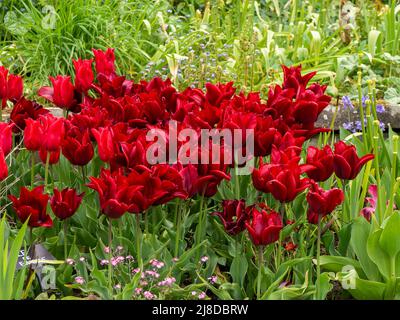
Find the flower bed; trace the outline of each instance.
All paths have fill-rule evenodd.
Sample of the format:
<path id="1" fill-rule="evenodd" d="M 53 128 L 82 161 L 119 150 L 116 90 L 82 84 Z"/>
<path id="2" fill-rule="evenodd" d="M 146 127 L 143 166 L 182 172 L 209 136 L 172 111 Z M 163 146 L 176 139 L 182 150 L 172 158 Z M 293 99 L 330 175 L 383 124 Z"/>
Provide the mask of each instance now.
<path id="1" fill-rule="evenodd" d="M 50 77 L 51 86 L 38 89 L 38 95 L 63 110 L 64 117 L 56 117 L 39 104 L 23 97 L 22 79 L 0 68 L 0 96 L 3 107 L 12 103 L 9 123 L 1 122 L 0 174 L 3 194 L 7 194 L 9 201 L 3 200 L 4 210 L 2 228 L 16 233 L 12 253 L 20 251 L 26 229 L 26 243 L 31 246 L 30 259 L 39 258 L 34 245 L 39 243 L 56 258 L 39 262 L 40 266 L 51 266 L 56 274 L 51 290 L 60 297 L 115 299 L 283 299 L 325 299 L 332 288 L 332 281 L 343 280 L 352 275 L 358 285 L 350 288 L 342 284 L 344 296 L 351 294 L 355 298 L 371 298 L 369 288 L 376 286 L 373 298 L 395 298 L 396 292 L 395 268 L 382 269 L 377 250 L 379 244 L 385 254 L 396 256 L 400 249 L 392 234 L 400 220 L 393 192 L 385 194 L 367 186 L 372 182 L 378 185 L 386 181 L 390 190 L 396 190 L 395 171 L 389 180 L 380 173 L 379 162 L 388 160 L 378 152 L 378 144 L 383 137 L 376 114 L 377 105 L 372 92 L 366 103 L 363 139 L 334 141 L 329 128 L 314 127 L 318 117 L 332 100 L 325 92 L 326 87 L 311 82 L 315 72 L 301 76 L 301 67 L 283 67 L 284 83 L 270 88 L 264 102 L 258 92 L 236 93 L 233 83 L 205 85 L 205 90 L 190 87 L 178 92 L 169 81 L 158 78 L 136 83 L 116 73 L 113 49 L 93 50 L 94 59 L 73 61 L 75 71 L 74 80 L 69 76 Z M 33 272 L 41 272 L 34 263 L 24 263 L 17 275 L 0 284 L 12 288 L 3 292 L 2 298 L 33 298 L 40 294 L 44 284 L 33 281 Z M 369 210 L 362 210 L 368 189 L 371 193 Z M 397 163 L 397 137 L 391 147 Z M 317 146 L 308 146 L 311 137 L 318 138 Z M 390 203 L 385 210 L 385 195 Z M 8 270 L 15 268 L 11 259 Z M 32 280 L 24 283 L 25 276 Z"/>

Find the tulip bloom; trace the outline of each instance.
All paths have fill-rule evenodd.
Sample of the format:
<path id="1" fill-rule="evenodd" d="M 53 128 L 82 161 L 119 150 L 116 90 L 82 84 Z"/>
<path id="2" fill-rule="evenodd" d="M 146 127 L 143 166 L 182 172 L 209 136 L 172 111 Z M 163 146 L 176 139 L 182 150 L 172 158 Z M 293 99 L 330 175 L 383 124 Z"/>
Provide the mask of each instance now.
<path id="1" fill-rule="evenodd" d="M 50 203 L 53 213 L 61 220 L 67 219 L 73 215 L 77 210 L 80 205 L 84 195 L 84 193 L 78 194 L 75 189 L 64 188 L 61 192 L 54 188 L 54 195 L 50 198 Z"/>
<path id="2" fill-rule="evenodd" d="M 252 242 L 257 246 L 264 246 L 276 242 L 279 238 L 279 234 L 283 227 L 283 223 L 281 217 L 277 212 L 270 210 L 269 213 L 265 210 L 260 211 L 253 207 L 251 214 L 252 214 L 252 221 L 245 223 L 247 229 L 250 235 Z"/>
<path id="3" fill-rule="evenodd" d="M 4 154 L 4 156 L 7 156 L 10 152 L 12 148 L 12 125 L 2 122 L 0 122 L 0 147 L 2 150 Z"/>
<path id="4" fill-rule="evenodd" d="M 136 185 L 131 187 L 127 182 L 126 177 L 122 175 L 120 171 L 116 171 L 112 173 L 110 171 L 103 168 L 101 171 L 99 178 L 91 177 L 89 178 L 91 182 L 86 186 L 98 192 L 100 202 L 101 212 L 110 218 L 115 219 L 119 218 L 130 209 L 134 200 L 134 195 L 144 187 Z"/>
<path id="5" fill-rule="evenodd" d="M 73 127 L 68 130 L 66 135 L 62 144 L 62 152 L 65 157 L 74 165 L 83 166 L 89 163 L 93 157 L 94 151 L 89 135 L 88 129 L 83 135 L 77 127 Z"/>
<path id="6" fill-rule="evenodd" d="M 108 162 L 113 159 L 115 153 L 114 150 L 114 135 L 111 127 L 105 127 L 105 128 L 93 129 L 91 131 L 93 135 L 96 140 L 98 147 L 98 151 L 100 159 L 104 162 Z"/>
<path id="7" fill-rule="evenodd" d="M 23 93 L 23 82 L 21 77 L 12 74 L 8 74 L 8 70 L 4 67 L 0 65 L 0 93 L 1 107 L 3 110 L 6 106 L 7 99 L 15 102 L 20 99 Z"/>
<path id="8" fill-rule="evenodd" d="M 79 60 L 73 60 L 73 62 L 75 70 L 75 88 L 78 92 L 86 94 L 89 89 L 90 89 L 94 79 L 94 75 L 92 69 L 92 65 L 93 59 L 87 60 L 77 59 Z"/>
<path id="9" fill-rule="evenodd" d="M 60 149 L 56 150 L 57 151 L 47 151 L 46 149 L 42 148 L 40 148 L 39 152 L 39 156 L 43 164 L 46 164 L 48 152 L 50 152 L 49 163 L 49 165 L 53 165 L 57 163 L 58 163 L 60 156 Z"/>
<path id="10" fill-rule="evenodd" d="M 223 212 L 215 212 L 212 214 L 218 216 L 221 221 L 222 222 L 227 233 L 233 236 L 241 232 L 246 228 L 245 223 L 249 217 L 249 209 L 251 208 L 246 208 L 245 204 L 245 200 L 223 200 L 222 202 Z"/>
<path id="11" fill-rule="evenodd" d="M 12 129 L 14 133 L 18 133 L 26 128 L 25 120 L 29 118 L 35 120 L 39 118 L 43 114 L 49 113 L 49 111 L 39 104 L 33 101 L 28 100 L 22 97 L 14 106 L 10 115 L 10 122 L 14 124 Z"/>
<path id="12" fill-rule="evenodd" d="M 334 149 L 334 160 L 333 164 L 335 173 L 338 178 L 346 180 L 353 180 L 357 176 L 361 169 L 363 165 L 374 158 L 374 154 L 368 154 L 360 158 L 358 157 L 355 145 L 347 145 L 342 141 L 340 141 L 335 144 Z"/>
<path id="13" fill-rule="evenodd" d="M 13 208 L 15 211 L 19 220 L 23 223 L 29 218 L 28 226 L 33 227 L 51 227 L 53 223 L 51 218 L 46 212 L 49 196 L 43 193 L 44 188 L 43 186 L 39 186 L 30 191 L 24 187 L 21 188 L 20 193 L 19 199 L 12 195 L 7 196 L 13 203 Z"/>
<path id="14" fill-rule="evenodd" d="M 319 185 L 312 181 L 310 190 L 307 195 L 306 198 L 309 205 L 308 214 L 307 212 L 309 222 L 314 224 L 318 224 L 318 219 L 321 219 L 332 212 L 334 209 L 344 201 L 344 195 L 342 189 L 335 188 L 326 191 L 318 186 Z"/>
<path id="15" fill-rule="evenodd" d="M 79 112 L 81 109 L 78 104 L 78 102 L 75 98 L 75 89 L 70 80 L 70 76 L 64 76 L 58 75 L 56 78 L 52 77 L 48 77 L 52 83 L 53 87 L 48 87 L 46 86 L 39 89 L 38 94 L 40 96 L 55 104 L 58 107 L 73 112 Z"/>
<path id="16" fill-rule="evenodd" d="M 332 175 L 334 171 L 333 164 L 333 157 L 334 159 L 333 153 L 329 145 L 326 145 L 323 149 L 319 150 L 318 148 L 312 146 L 308 147 L 307 151 L 306 164 L 311 168 L 307 170 L 307 176 L 315 181 L 319 182 L 321 181 L 325 181 Z"/>
<path id="17" fill-rule="evenodd" d="M 294 163 L 290 163 L 286 165 L 276 164 L 263 164 L 262 159 L 260 159 L 260 168 L 253 170 L 252 177 L 253 183 L 255 188 L 266 193 L 271 193 L 276 200 L 283 202 L 289 202 L 294 200 L 298 194 L 307 188 L 309 184 L 309 178 L 300 178 L 302 171 L 301 167 Z"/>
<path id="18" fill-rule="evenodd" d="M 24 131 L 24 142 L 27 149 L 33 151 L 38 150 L 42 148 L 48 151 L 58 151 L 61 145 L 62 140 L 64 135 L 64 118 L 57 118 L 50 114 L 46 114 L 48 115 L 40 116 L 38 120 L 26 119 L 26 127 Z"/>
<path id="19" fill-rule="evenodd" d="M 109 48 L 105 51 L 93 49 L 93 53 L 95 58 L 95 67 L 97 74 L 101 74 L 108 78 L 108 77 L 113 78 L 115 75 L 115 64 L 114 66 L 115 60 L 114 49 L 110 48 Z"/>

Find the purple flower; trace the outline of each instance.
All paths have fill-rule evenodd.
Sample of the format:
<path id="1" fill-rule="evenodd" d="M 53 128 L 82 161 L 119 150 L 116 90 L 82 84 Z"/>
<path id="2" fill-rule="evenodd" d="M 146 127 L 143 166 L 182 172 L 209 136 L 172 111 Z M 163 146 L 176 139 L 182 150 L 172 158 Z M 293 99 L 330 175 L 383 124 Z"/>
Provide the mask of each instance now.
<path id="1" fill-rule="evenodd" d="M 354 107 L 349 97 L 347 96 L 343 96 L 342 99 L 343 106 L 343 110 L 350 109 L 354 109 Z"/>
<path id="2" fill-rule="evenodd" d="M 344 129 L 352 132 L 355 132 L 354 123 L 352 122 L 346 122 L 342 124 Z"/>
<path id="3" fill-rule="evenodd" d="M 376 107 L 376 112 L 379 113 L 383 113 L 385 110 L 384 106 L 380 104 L 377 104 Z"/>

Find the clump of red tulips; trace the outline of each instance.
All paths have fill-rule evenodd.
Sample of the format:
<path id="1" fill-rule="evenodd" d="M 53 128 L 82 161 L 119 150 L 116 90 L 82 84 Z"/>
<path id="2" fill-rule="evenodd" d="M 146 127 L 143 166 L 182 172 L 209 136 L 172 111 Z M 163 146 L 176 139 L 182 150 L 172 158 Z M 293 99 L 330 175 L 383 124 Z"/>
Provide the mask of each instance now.
<path id="1" fill-rule="evenodd" d="M 256 203 L 247 203 L 239 197 L 221 201 L 222 211 L 214 212 L 229 235 L 235 236 L 247 230 L 250 239 L 259 249 L 261 263 L 264 247 L 277 242 L 282 243 L 281 232 L 287 219 L 294 219 L 285 208 L 303 192 L 307 192 L 308 211 L 303 214 L 311 224 L 317 224 L 320 231 L 321 220 L 343 202 L 344 194 L 339 188 L 325 190 L 317 183 L 327 181 L 334 173 L 339 179 L 350 180 L 355 178 L 365 163 L 375 157 L 371 154 L 358 158 L 356 148 L 341 141 L 335 144 L 334 150 L 328 145 L 321 149 L 309 146 L 303 162 L 301 154 L 304 143 L 317 134 L 330 129 L 314 127 L 317 118 L 331 100 L 325 93 L 326 87 L 315 83 L 309 84 L 315 73 L 301 75 L 301 67 L 283 67 L 284 80 L 282 84 L 270 88 L 266 102 L 261 99 L 259 93 L 237 94 L 233 84 L 206 84 L 206 90 L 188 88 L 179 92 L 170 81 L 157 78 L 137 83 L 116 73 L 114 50 L 93 50 L 94 59 L 74 61 L 75 77 L 60 75 L 50 78 L 51 86 L 39 88 L 38 95 L 65 111 L 65 118 L 54 117 L 38 103 L 22 97 L 22 80 L 0 66 L 0 99 L 3 108 L 8 100 L 14 104 L 9 124 L 0 123 L 0 181 L 8 176 L 5 158 L 12 148 L 12 133 L 22 135 L 25 148 L 32 152 L 32 162 L 37 151 L 45 166 L 44 186 L 36 186 L 31 192 L 23 185 L 19 198 L 9 195 L 18 218 L 22 221 L 28 220 L 31 227 L 51 227 L 52 219 L 46 207 L 49 201 L 48 178 L 49 166 L 59 163 L 61 154 L 74 166 L 84 169 L 95 158 L 101 160 L 102 166 L 99 176 L 82 177 L 83 183 L 98 194 L 100 212 L 111 219 L 119 219 L 126 213 L 147 215 L 150 208 L 176 201 L 188 201 L 196 197 L 202 199 L 198 224 L 200 240 L 207 233 L 204 229 L 207 199 L 214 196 L 222 182 L 231 180 L 231 171 L 244 163 L 225 163 L 223 150 L 219 161 L 206 163 L 195 161 L 184 163 L 178 160 L 172 163 L 154 163 L 146 156 L 151 149 L 157 157 L 164 153 L 167 158 L 172 156 L 168 148 L 173 142 L 168 131 L 168 123 L 172 120 L 177 121 L 176 136 L 190 129 L 200 134 L 201 129 L 234 130 L 254 130 L 254 152 L 245 161 L 252 159 L 257 164 L 252 173 L 252 182 L 258 195 Z M 62 220 L 70 218 L 84 201 L 88 192 L 79 194 L 74 189 L 55 190 L 49 203 L 55 215 Z M 146 135 L 155 129 L 165 133 L 165 143 L 167 150 L 155 149 L 153 144 L 146 140 Z M 196 161 L 205 154 L 213 161 L 213 143 L 202 145 L 198 144 Z M 177 155 L 186 154 L 184 139 L 177 139 Z M 277 205 L 266 203 L 264 193 L 275 199 Z M 234 143 L 244 150 L 246 143 L 244 139 Z M 35 173 L 32 166 L 31 187 L 35 186 Z"/>

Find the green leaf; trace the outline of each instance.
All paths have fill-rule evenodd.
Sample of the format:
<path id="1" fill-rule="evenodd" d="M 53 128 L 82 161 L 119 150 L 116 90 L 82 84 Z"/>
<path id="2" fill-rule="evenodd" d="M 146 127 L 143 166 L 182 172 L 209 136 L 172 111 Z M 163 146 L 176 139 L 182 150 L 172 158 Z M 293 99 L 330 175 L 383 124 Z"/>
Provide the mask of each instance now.
<path id="1" fill-rule="evenodd" d="M 358 300 L 383 300 L 385 291 L 386 290 L 386 286 L 384 283 L 367 280 L 356 278 L 355 284 L 355 288 L 354 289 L 350 289 L 348 290 L 353 297 Z"/>
<path id="2" fill-rule="evenodd" d="M 381 276 L 377 267 L 372 261 L 368 255 L 367 250 L 367 241 L 370 233 L 371 225 L 365 218 L 360 216 L 354 220 L 352 230 L 351 237 L 350 241 L 351 247 L 355 253 L 366 276 L 370 280 L 377 281 L 381 281 Z"/>
<path id="3" fill-rule="evenodd" d="M 399 234 L 400 228 L 400 212 L 394 212 L 387 221 L 380 237 L 379 242 L 380 246 L 384 249 L 389 256 L 396 257 L 400 250 L 400 238 Z"/>
<path id="4" fill-rule="evenodd" d="M 390 279 L 390 258 L 386 252 L 380 247 L 379 240 L 383 231 L 384 230 L 380 229 L 371 234 L 368 239 L 367 244 L 367 249 L 368 255 L 371 259 L 377 266 L 380 272 L 386 279 Z"/>
<path id="5" fill-rule="evenodd" d="M 326 270 L 335 272 L 335 273 L 343 271 L 343 268 L 347 266 L 352 266 L 356 270 L 358 274 L 362 274 L 363 275 L 364 273 L 359 262 L 353 259 L 347 257 L 337 256 L 321 256 L 320 259 L 320 267 Z M 316 260 L 314 259 L 313 261 L 315 265 L 316 264 Z"/>
<path id="6" fill-rule="evenodd" d="M 230 273 L 234 282 L 239 284 L 242 288 L 243 287 L 243 283 L 247 272 L 248 267 L 248 263 L 245 255 L 239 255 L 235 257 L 234 256 L 230 269 Z"/>

